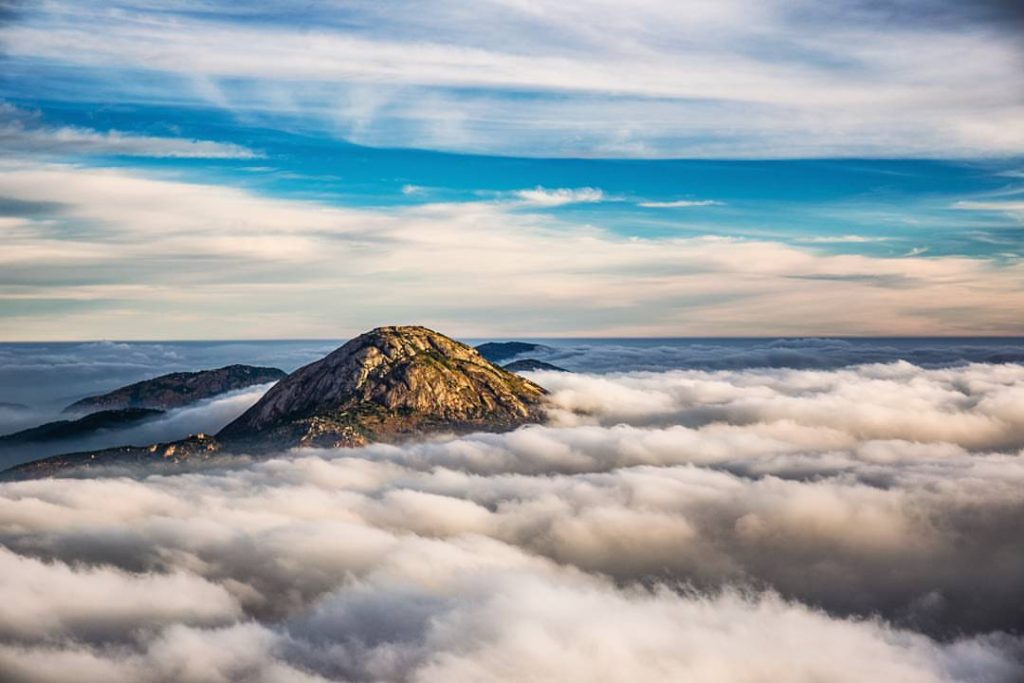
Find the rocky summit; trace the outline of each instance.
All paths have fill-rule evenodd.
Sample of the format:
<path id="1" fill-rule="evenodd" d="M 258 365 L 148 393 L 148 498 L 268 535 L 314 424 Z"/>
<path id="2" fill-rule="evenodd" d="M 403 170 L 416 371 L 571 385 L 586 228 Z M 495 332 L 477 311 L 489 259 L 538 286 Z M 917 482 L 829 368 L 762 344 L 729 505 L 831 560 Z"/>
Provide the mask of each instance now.
<path id="1" fill-rule="evenodd" d="M 262 399 L 217 435 L 224 444 L 243 443 L 250 448 L 292 446 L 356 446 L 378 441 L 395 441 L 422 433 L 438 432 L 503 431 L 541 419 L 540 405 L 546 390 L 490 362 L 474 349 L 427 328 L 415 326 L 379 327 L 354 339 L 321 360 L 301 368 L 274 386 Z"/>

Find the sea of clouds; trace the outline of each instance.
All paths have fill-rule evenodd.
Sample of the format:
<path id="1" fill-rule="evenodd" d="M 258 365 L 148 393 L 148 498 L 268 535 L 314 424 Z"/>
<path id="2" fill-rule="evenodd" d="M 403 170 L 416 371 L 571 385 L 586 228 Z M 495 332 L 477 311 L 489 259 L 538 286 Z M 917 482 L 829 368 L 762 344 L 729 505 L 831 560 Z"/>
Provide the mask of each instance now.
<path id="1" fill-rule="evenodd" d="M 626 681 L 1016 681 L 1024 678 L 1024 526 L 1024 365 L 973 362 L 930 368 L 899 361 L 831 369 L 757 368 L 589 374 L 536 373 L 531 376 L 552 391 L 548 423 L 503 433 L 343 450 L 297 450 L 270 459 L 219 461 L 180 469 L 96 470 L 71 478 L 0 483 L 0 678 L 5 681 L 194 682 L 581 680 Z"/>

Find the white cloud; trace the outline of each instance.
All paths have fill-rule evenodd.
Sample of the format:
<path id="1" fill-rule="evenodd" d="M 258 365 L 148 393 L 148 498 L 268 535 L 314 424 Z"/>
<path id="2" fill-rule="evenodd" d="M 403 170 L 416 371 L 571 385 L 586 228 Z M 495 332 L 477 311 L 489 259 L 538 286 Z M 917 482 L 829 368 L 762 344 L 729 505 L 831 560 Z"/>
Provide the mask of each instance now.
<path id="1" fill-rule="evenodd" d="M 1014 260 L 1002 265 L 966 257 L 892 258 L 826 254 L 774 242 L 719 237 L 628 239 L 597 226 L 566 223 L 507 201 L 421 204 L 403 209 L 371 210 L 266 198 L 239 189 L 155 179 L 118 170 L 10 162 L 0 168 L 0 194 L 61 208 L 51 216 L 32 216 L 10 225 L 0 224 L 6 247 L 0 255 L 9 279 L 0 293 L 8 301 L 68 301 L 70 310 L 60 318 L 23 315 L 8 319 L 7 328 L 20 338 L 138 338 L 141 330 L 159 339 L 187 336 L 332 338 L 374 327 L 384 315 L 393 320 L 413 320 L 466 336 L 485 334 L 739 335 L 836 334 L 1015 334 L 1021 330 L 1024 265 Z M 532 190 L 535 202 L 598 198 L 598 189 Z M 62 272 L 61 283 L 39 283 L 39 272 Z M 86 314 L 69 305 L 75 302 L 92 302 Z"/>
<path id="2" fill-rule="evenodd" d="M 639 206 L 647 208 L 683 208 L 694 207 L 717 206 L 723 205 L 723 202 L 712 200 L 675 200 L 673 201 L 647 201 L 638 203 Z"/>
<path id="3" fill-rule="evenodd" d="M 556 188 L 550 189 L 539 186 L 535 188 L 515 191 L 513 195 L 519 199 L 522 204 L 544 207 L 553 207 L 578 203 L 593 203 L 606 201 L 606 194 L 600 189 L 587 187 L 579 188 Z"/>
<path id="4" fill-rule="evenodd" d="M 812 244 L 818 243 L 822 244 L 837 243 L 863 243 L 882 242 L 891 240 L 893 238 L 881 236 L 868 236 L 851 234 L 845 235 L 823 235 L 801 238 L 795 241 Z"/>
<path id="5" fill-rule="evenodd" d="M 0 547 L 0 565 L 6 578 L 0 592 L 4 605 L 0 622 L 0 642 L 67 637 L 101 638 L 106 634 L 122 634 L 138 628 L 150 628 L 159 624 L 180 624 L 213 625 L 235 622 L 242 614 L 235 599 L 223 588 L 187 572 L 133 574 L 108 567 L 74 567 L 61 563 L 48 563 L 19 555 Z"/>
<path id="6" fill-rule="evenodd" d="M 1024 221 L 1024 200 L 965 200 L 956 202 L 952 206 L 956 209 L 978 211 L 990 211 L 1003 213 Z"/>
<path id="7" fill-rule="evenodd" d="M 237 144 L 200 140 L 140 135 L 113 130 L 102 132 L 78 126 L 48 126 L 29 114 L 0 102 L 0 148 L 11 152 L 56 155 L 116 155 L 179 158 L 237 159 L 260 158 L 260 154 Z"/>

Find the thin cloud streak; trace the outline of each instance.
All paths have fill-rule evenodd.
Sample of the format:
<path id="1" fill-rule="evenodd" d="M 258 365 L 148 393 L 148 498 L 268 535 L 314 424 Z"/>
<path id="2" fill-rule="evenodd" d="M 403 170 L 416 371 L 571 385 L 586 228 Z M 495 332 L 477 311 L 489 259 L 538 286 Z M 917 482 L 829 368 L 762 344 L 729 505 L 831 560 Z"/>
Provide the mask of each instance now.
<path id="1" fill-rule="evenodd" d="M 236 144 L 220 142 L 141 135 L 113 130 L 103 132 L 76 126 L 47 126 L 28 113 L 0 102 L 0 149 L 13 153 L 72 157 L 83 155 L 136 156 L 166 158 L 247 159 L 262 158 L 261 154 Z"/>
<path id="2" fill-rule="evenodd" d="M 604 192 L 600 189 L 588 187 L 580 188 L 546 188 L 538 186 L 532 189 L 519 190 L 512 193 L 524 206 L 554 207 L 579 203 L 595 203 L 605 201 L 607 198 Z"/>
<path id="3" fill-rule="evenodd" d="M 647 201 L 638 203 L 638 206 L 649 208 L 684 208 L 695 207 L 718 206 L 724 205 L 723 202 L 712 200 L 674 200 L 672 201 Z"/>

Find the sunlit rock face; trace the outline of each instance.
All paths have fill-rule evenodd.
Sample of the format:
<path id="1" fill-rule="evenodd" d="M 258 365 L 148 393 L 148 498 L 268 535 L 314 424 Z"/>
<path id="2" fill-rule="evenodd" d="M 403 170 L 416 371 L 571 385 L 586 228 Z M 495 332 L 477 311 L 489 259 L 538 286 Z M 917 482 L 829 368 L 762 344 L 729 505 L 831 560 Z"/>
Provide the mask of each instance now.
<path id="1" fill-rule="evenodd" d="M 288 445 L 355 446 L 377 441 L 393 441 L 412 434 L 436 432 L 501 431 L 541 420 L 540 404 L 546 391 L 535 384 L 491 363 L 472 348 L 426 328 L 415 326 L 380 327 L 357 337 L 323 359 L 299 369 L 271 389 L 258 403 L 220 432 L 218 437 L 225 442 L 240 442 L 277 447 Z"/>

